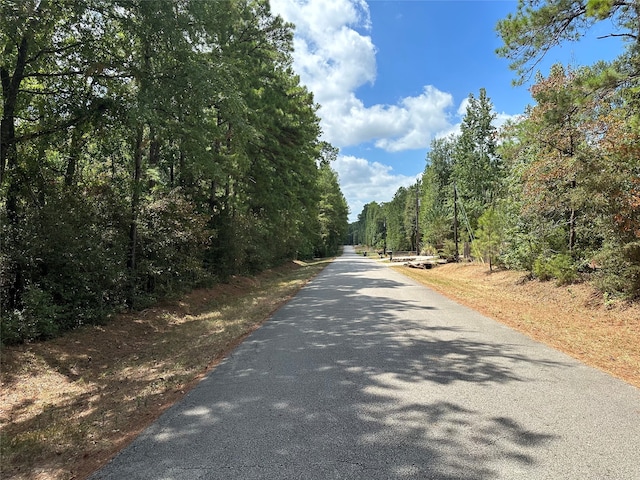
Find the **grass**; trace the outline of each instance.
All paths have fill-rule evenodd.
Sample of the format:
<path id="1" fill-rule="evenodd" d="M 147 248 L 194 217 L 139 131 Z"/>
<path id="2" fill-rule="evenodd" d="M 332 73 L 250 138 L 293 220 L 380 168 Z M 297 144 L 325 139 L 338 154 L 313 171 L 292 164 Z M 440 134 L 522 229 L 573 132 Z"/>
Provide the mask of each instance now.
<path id="1" fill-rule="evenodd" d="M 234 347 L 259 326 L 309 280 L 324 268 L 329 260 L 311 263 L 295 262 L 252 278 L 234 277 L 230 283 L 195 291 L 176 302 L 156 306 L 140 312 L 120 315 L 105 326 L 86 327 L 50 341 L 3 348 L 1 355 L 0 430 L 0 477 L 4 479 L 64 480 L 85 478 L 103 464 L 191 388 Z"/>
<path id="2" fill-rule="evenodd" d="M 428 270 L 413 269 L 400 266 L 393 268 L 435 290 L 539 341 L 547 344 L 587 364 L 602 370 L 640 388 L 640 305 L 607 300 L 586 282 L 557 288 L 554 283 L 526 279 L 526 273 L 502 270 L 490 272 L 487 265 L 469 264 L 449 264 Z"/>

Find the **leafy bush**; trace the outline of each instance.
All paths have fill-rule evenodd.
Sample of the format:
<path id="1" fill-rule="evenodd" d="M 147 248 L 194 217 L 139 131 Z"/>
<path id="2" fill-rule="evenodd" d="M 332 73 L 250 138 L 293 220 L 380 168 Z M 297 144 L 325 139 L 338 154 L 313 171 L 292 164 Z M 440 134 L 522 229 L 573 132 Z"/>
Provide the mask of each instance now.
<path id="1" fill-rule="evenodd" d="M 122 285 L 126 273 L 124 264 L 126 231 L 119 221 L 117 212 L 122 210 L 118 203 L 111 204 L 111 199 L 104 197 L 85 198 L 78 190 L 60 191 L 53 186 L 47 193 L 46 201 L 37 208 L 25 208 L 22 223 L 10 225 L 7 221 L 3 232 L 1 280 L 2 285 L 20 284 L 21 292 L 12 298 L 8 288 L 2 288 L 2 342 L 7 343 L 51 337 L 82 325 L 99 323 L 122 302 Z"/>
<path id="2" fill-rule="evenodd" d="M 422 246 L 421 253 L 421 255 L 436 255 L 438 254 L 438 250 L 434 245 L 427 243 Z"/>
<path id="3" fill-rule="evenodd" d="M 456 246 L 454 241 L 450 239 L 446 239 L 444 243 L 442 251 L 442 255 L 447 258 L 452 258 L 455 256 Z"/>
<path id="4" fill-rule="evenodd" d="M 559 286 L 569 284 L 575 282 L 578 278 L 578 271 L 576 266 L 571 257 L 566 254 L 557 254 L 550 257 L 540 256 L 534 261 L 532 272 L 534 276 L 543 281 L 547 281 L 552 279 L 556 279 Z"/>
<path id="5" fill-rule="evenodd" d="M 608 244 L 595 258 L 598 268 L 593 276 L 595 286 L 603 292 L 620 296 L 632 299 L 640 297 L 640 241 L 636 242 L 631 242 L 624 246 L 620 246 Z"/>
<path id="6" fill-rule="evenodd" d="M 205 216 L 197 213 L 192 204 L 182 197 L 177 189 L 144 206 L 140 214 L 138 232 L 139 259 L 138 264 L 136 292 L 136 307 L 146 306 L 156 298 L 162 298 L 186 291 L 200 284 L 207 275 L 203 267 L 203 252 L 208 240 L 210 233 L 206 226 L 207 220 Z"/>
<path id="7" fill-rule="evenodd" d="M 51 295 L 37 287 L 30 287 L 23 293 L 23 309 L 15 310 L 2 316 L 0 323 L 0 337 L 3 344 L 12 344 L 39 339 L 51 338 L 57 335 L 60 329 L 57 322 L 60 312 L 60 307 L 56 306 Z"/>

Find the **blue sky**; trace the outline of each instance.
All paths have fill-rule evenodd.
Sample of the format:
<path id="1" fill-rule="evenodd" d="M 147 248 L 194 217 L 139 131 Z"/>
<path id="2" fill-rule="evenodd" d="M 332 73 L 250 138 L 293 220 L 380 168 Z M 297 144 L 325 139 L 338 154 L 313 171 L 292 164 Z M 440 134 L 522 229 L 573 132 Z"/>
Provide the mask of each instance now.
<path id="1" fill-rule="evenodd" d="M 494 51 L 502 44 L 495 30 L 496 23 L 517 9 L 517 1 L 508 0 L 271 0 L 272 11 L 296 25 L 294 44 L 294 68 L 320 105 L 319 112 L 324 139 L 340 149 L 340 156 L 333 166 L 338 173 L 342 190 L 350 207 L 350 221 L 354 221 L 366 202 L 388 202 L 400 186 L 412 185 L 425 168 L 425 157 L 432 139 L 457 132 L 470 92 L 477 96 L 480 88 L 485 88 L 494 106 L 498 126 L 508 119 L 522 113 L 531 100 L 527 86 L 512 87 L 513 74 L 506 60 L 498 57 Z M 579 42 L 566 44 L 551 51 L 538 68 L 546 75 L 553 63 L 590 65 L 599 60 L 611 60 L 621 53 L 622 45 L 618 39 L 596 39 L 613 31 L 611 23 L 603 22 Z"/>

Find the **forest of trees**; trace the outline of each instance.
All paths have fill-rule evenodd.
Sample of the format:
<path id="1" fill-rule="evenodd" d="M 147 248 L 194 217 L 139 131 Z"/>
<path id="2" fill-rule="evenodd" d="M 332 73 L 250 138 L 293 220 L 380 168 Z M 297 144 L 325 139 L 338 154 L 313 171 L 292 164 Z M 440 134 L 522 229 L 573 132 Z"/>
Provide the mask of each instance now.
<path id="1" fill-rule="evenodd" d="M 292 26 L 271 14 L 267 0 L 198 1 L 94 0 L 2 0 L 0 8 L 0 29 L 2 105 L 0 176 L 0 280 L 1 336 L 4 343 L 50 337 L 83 324 L 102 322 L 111 312 L 126 308 L 139 309 L 161 298 L 220 281 L 238 273 L 254 273 L 291 259 L 335 254 L 346 233 L 348 208 L 331 165 L 337 150 L 320 140 L 319 117 L 312 97 L 291 69 Z"/>
<path id="2" fill-rule="evenodd" d="M 531 93 L 534 102 L 519 119 L 498 130 L 492 125 L 495 113 L 486 91 L 481 88 L 477 97 L 471 93 L 459 135 L 432 141 L 422 178 L 410 188 L 400 188 L 390 202 L 367 204 L 349 230 L 354 242 L 394 250 L 417 250 L 454 257 L 456 253 L 455 231 L 459 232 L 461 242 L 470 242 L 472 256 L 510 268 L 525 269 L 538 278 L 568 283 L 587 275 L 603 292 L 633 298 L 640 296 L 640 2 L 604 0 L 520 0 L 517 12 L 498 23 L 497 29 L 504 43 L 497 54 L 510 59 L 520 84 L 534 77 Z M 614 29 L 611 35 L 625 38 L 625 49 L 616 61 L 577 68 L 555 64 L 547 75 L 534 72 L 539 60 L 552 47 L 564 41 L 577 39 L 599 20 L 607 20 Z M 454 230 L 454 217 L 458 218 L 458 228 Z"/>

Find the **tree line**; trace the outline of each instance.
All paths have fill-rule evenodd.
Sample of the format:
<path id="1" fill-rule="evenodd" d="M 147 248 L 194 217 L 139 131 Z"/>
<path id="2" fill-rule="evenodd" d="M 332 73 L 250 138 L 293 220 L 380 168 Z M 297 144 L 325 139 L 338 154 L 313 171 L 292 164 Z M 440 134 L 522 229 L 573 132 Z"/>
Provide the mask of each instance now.
<path id="1" fill-rule="evenodd" d="M 611 35 L 626 38 L 624 51 L 615 61 L 577 68 L 555 64 L 546 76 L 538 72 L 530 90 L 534 103 L 517 119 L 498 130 L 492 125 L 496 115 L 486 91 L 481 88 L 477 97 L 471 93 L 458 135 L 433 140 L 427 155 L 425 171 L 419 181 L 409 188 L 400 188 L 390 202 L 367 204 L 350 230 L 353 241 L 381 249 L 421 251 L 455 258 L 459 252 L 457 243 L 469 243 L 471 256 L 512 268 L 523 269 L 540 279 L 556 279 L 561 285 L 588 276 L 603 292 L 633 298 L 640 296 L 640 5 L 639 1 L 583 0 L 557 0 L 544 2 L 520 0 L 517 12 L 498 23 L 497 29 L 504 43 L 497 53 L 511 60 L 519 84 L 530 78 L 537 62 L 549 48 L 565 40 L 579 38 L 592 24 L 605 19 L 617 28 Z"/>
<path id="2" fill-rule="evenodd" d="M 5 0 L 0 5 L 0 30 L 2 103 L 0 177 L 1 265 L 1 334 L 3 343 L 50 337 L 80 325 L 101 322 L 112 312 L 124 308 L 141 308 L 158 299 L 226 279 L 233 274 L 257 272 L 291 259 L 335 255 L 346 231 L 348 209 L 331 164 L 337 150 L 322 141 L 316 103 L 291 69 L 293 26 L 271 13 L 267 0 L 198 1 L 194 0 Z"/>

